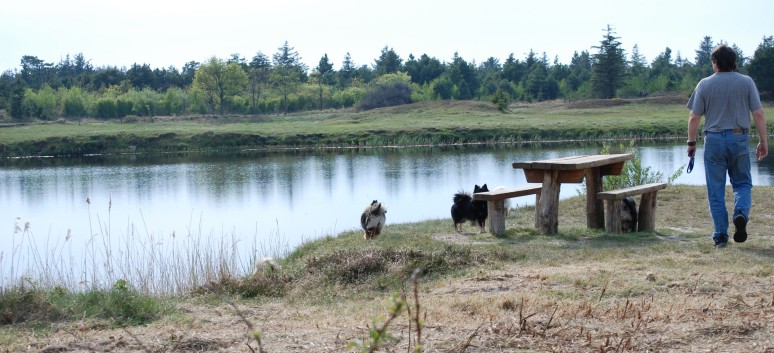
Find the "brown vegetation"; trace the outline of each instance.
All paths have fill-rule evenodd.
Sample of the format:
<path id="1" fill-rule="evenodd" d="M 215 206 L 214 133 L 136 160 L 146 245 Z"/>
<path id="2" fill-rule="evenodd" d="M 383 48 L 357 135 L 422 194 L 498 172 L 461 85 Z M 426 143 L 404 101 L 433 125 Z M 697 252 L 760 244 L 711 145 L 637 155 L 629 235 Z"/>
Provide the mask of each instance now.
<path id="1" fill-rule="evenodd" d="M 304 259 L 304 279 L 277 276 L 283 284 L 282 295 L 244 299 L 215 290 L 214 294 L 200 294 L 176 304 L 177 314 L 143 326 L 115 328 L 92 319 L 58 323 L 41 332 L 32 325 L 6 326 L 0 338 L 7 343 L 0 353 L 21 350 L 45 352 L 352 352 L 349 343 L 368 340 L 370 329 L 382 328 L 390 314 L 389 291 L 367 280 L 369 274 L 357 272 L 363 277 L 334 280 L 335 285 L 320 285 L 334 265 L 346 273 L 367 267 L 376 272 L 399 272 L 405 283 L 401 292 L 410 311 L 401 311 L 385 329 L 395 340 L 382 339 L 380 352 L 408 352 L 420 345 L 425 352 L 774 352 L 774 218 L 766 212 L 774 207 L 774 187 L 755 187 L 749 241 L 714 250 L 708 235 L 710 226 L 703 186 L 671 186 L 659 193 L 657 232 L 616 236 L 584 229 L 583 197 L 564 200 L 560 206 L 560 235 L 553 237 L 537 235 L 531 225 L 534 208 L 517 209 L 506 218 L 508 232 L 504 238 L 452 232 L 449 219 L 410 228 L 420 242 L 428 237 L 471 250 L 456 263 L 468 269 L 457 275 L 435 276 L 412 283 L 404 265 L 416 259 L 409 242 L 401 252 L 387 248 L 388 241 L 406 237 L 401 225 L 388 225 L 386 235 L 370 242 L 363 241 L 360 233 L 344 234 L 328 242 L 348 240 L 369 247 L 364 250 L 342 249 L 326 256 L 316 256 Z M 267 280 L 271 274 L 259 274 L 243 281 Z M 422 322 L 421 333 L 417 330 L 416 317 Z"/>

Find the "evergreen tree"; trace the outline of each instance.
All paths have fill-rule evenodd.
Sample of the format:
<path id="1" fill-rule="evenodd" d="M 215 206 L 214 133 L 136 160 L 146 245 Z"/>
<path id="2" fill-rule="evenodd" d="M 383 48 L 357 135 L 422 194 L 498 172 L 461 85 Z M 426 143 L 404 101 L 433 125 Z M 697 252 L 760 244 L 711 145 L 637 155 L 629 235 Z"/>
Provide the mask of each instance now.
<path id="1" fill-rule="evenodd" d="M 757 48 L 751 61 L 748 66 L 748 72 L 750 76 L 755 82 L 761 94 L 770 98 L 774 98 L 774 37 L 768 36 L 769 37 L 764 37 L 762 42 Z"/>
<path id="2" fill-rule="evenodd" d="M 379 76 L 386 74 L 396 73 L 402 70 L 402 60 L 394 50 L 385 46 L 382 50 L 379 58 L 375 60 L 374 69 L 376 71 L 376 75 Z"/>
<path id="3" fill-rule="evenodd" d="M 318 65 L 315 69 L 313 74 L 316 81 L 318 85 L 318 91 L 319 109 L 322 110 L 324 106 L 323 101 L 324 86 L 329 85 L 333 83 L 335 73 L 333 70 L 333 66 L 330 62 L 326 53 L 321 58 L 318 63 Z"/>
<path id="4" fill-rule="evenodd" d="M 457 89 L 454 99 L 466 100 L 474 97 L 474 93 L 478 91 L 479 83 L 476 76 L 474 67 L 466 62 L 466 61 L 455 52 L 453 58 L 453 59 L 445 73 L 449 80 Z"/>
<path id="5" fill-rule="evenodd" d="M 598 49 L 598 53 L 594 55 L 594 59 L 592 64 L 591 89 L 593 96 L 600 98 L 615 98 L 617 90 L 623 86 L 623 80 L 625 75 L 626 65 L 625 54 L 618 39 L 615 35 L 614 30 L 608 25 L 600 45 L 592 48 Z"/>
<path id="6" fill-rule="evenodd" d="M 248 85 L 250 92 L 252 108 L 251 106 L 251 112 L 255 113 L 259 113 L 258 104 L 262 90 L 269 83 L 269 73 L 271 69 L 271 63 L 269 59 L 266 55 L 259 51 L 252 59 L 248 65 Z"/>
<path id="7" fill-rule="evenodd" d="M 15 119 L 20 120 L 24 117 L 24 113 L 23 108 L 26 88 L 23 80 L 19 78 L 15 79 L 15 80 L 11 89 L 10 104 L 9 115 Z"/>
<path id="8" fill-rule="evenodd" d="M 275 89 L 278 91 L 283 98 L 283 110 L 286 115 L 289 110 L 289 96 L 297 91 L 301 83 L 305 82 L 307 78 L 306 73 L 307 67 L 301 61 L 300 55 L 285 41 L 284 45 L 277 50 L 279 51 L 273 55 L 273 68 L 270 74 L 270 81 Z"/>
<path id="9" fill-rule="evenodd" d="M 427 84 L 439 77 L 444 73 L 445 69 L 444 65 L 437 58 L 430 58 L 427 54 L 423 54 L 417 61 L 413 55 L 409 55 L 409 60 L 405 63 L 404 68 L 411 78 L 411 81 L 420 85 Z"/>
<path id="10" fill-rule="evenodd" d="M 352 80 L 354 76 L 355 78 L 357 68 L 355 64 L 352 60 L 351 56 L 349 52 L 347 52 L 342 63 L 341 67 L 336 76 L 338 82 L 339 88 L 345 88 L 350 86 Z"/>
<path id="11" fill-rule="evenodd" d="M 502 70 L 502 78 L 515 84 L 519 84 L 521 81 L 525 73 L 525 64 L 516 59 L 511 52 L 506 60 L 503 65 Z"/>
<path id="12" fill-rule="evenodd" d="M 694 78 L 699 79 L 709 76 L 713 74 L 713 69 L 711 60 L 710 56 L 715 47 L 712 40 L 711 36 L 705 36 L 700 44 L 699 48 L 695 52 L 695 73 Z"/>

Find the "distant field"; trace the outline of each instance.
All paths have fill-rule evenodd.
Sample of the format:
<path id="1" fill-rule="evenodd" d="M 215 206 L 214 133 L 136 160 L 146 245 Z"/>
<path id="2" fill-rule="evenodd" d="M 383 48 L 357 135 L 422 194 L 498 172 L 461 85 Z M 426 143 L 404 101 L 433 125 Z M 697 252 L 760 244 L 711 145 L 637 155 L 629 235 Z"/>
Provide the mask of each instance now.
<path id="1" fill-rule="evenodd" d="M 448 101 L 426 102 L 360 112 L 348 110 L 309 112 L 288 115 L 215 117 L 209 116 L 137 118 L 126 118 L 123 123 L 116 121 L 64 121 L 31 123 L 0 128 L 0 156 L 43 155 L 76 155 L 90 153 L 113 153 L 129 151 L 129 146 L 135 146 L 137 152 L 214 150 L 242 148 L 409 145 L 485 142 L 515 142 L 561 140 L 587 140 L 605 138 L 674 138 L 686 135 L 687 111 L 684 97 L 655 97 L 630 100 L 622 99 L 569 102 L 554 101 L 529 104 L 513 103 L 508 112 L 499 112 L 492 103 L 476 101 Z"/>

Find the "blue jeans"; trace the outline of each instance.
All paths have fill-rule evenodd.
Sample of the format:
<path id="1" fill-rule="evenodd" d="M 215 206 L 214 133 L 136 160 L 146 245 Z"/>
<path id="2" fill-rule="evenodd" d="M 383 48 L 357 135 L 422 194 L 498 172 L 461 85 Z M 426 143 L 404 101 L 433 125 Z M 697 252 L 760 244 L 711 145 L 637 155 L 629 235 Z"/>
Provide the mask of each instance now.
<path id="1" fill-rule="evenodd" d="M 704 140 L 704 164 L 709 205 L 714 227 L 713 239 L 728 238 L 728 232 L 729 222 L 725 199 L 726 174 L 728 174 L 734 195 L 734 217 L 741 212 L 747 220 L 751 204 L 751 191 L 752 187 L 751 168 L 749 153 L 749 137 L 746 131 L 725 130 L 721 132 L 706 132 Z"/>

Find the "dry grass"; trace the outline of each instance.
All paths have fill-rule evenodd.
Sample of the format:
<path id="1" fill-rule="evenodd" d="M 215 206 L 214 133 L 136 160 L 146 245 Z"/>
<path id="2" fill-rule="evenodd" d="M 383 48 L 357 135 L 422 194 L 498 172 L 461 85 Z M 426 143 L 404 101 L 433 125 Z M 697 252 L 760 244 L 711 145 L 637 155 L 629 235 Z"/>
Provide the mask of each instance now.
<path id="1" fill-rule="evenodd" d="M 537 236 L 530 227 L 533 208 L 513 211 L 507 220 L 508 234 L 503 238 L 454 233 L 447 221 L 444 227 L 388 224 L 382 237 L 412 240 L 401 233 L 410 228 L 420 242 L 424 236 L 492 253 L 492 260 L 474 264 L 465 273 L 419 280 L 418 303 L 414 300 L 411 283 L 407 278 L 404 291 L 409 307 L 422 318 L 421 344 L 425 352 L 774 352 L 774 217 L 768 211 L 774 208 L 774 187 L 755 187 L 748 242 L 717 250 L 712 247 L 706 197 L 702 187 L 672 186 L 659 193 L 656 233 L 615 236 L 584 230 L 583 198 L 564 200 L 560 206 L 560 235 L 555 237 Z M 199 296 L 178 303 L 178 314 L 144 326 L 114 329 L 92 320 L 63 323 L 39 332 L 28 326 L 5 326 L 0 333 L 0 352 L 21 350 L 43 352 L 348 352 L 347 343 L 368 338 L 369 329 L 381 324 L 389 314 L 388 291 L 365 289 L 361 283 L 346 283 L 331 287 L 322 286 L 282 298 L 230 299 L 220 296 Z M 412 316 L 403 311 L 387 328 L 396 341 L 384 341 L 381 352 L 409 352 L 417 346 L 417 331 Z M 523 259 L 499 261 L 497 252 L 523 253 Z M 348 240 L 365 242 L 355 233 L 339 237 Z M 377 249 L 389 243 L 381 238 L 372 244 Z M 345 294 L 326 293 L 333 288 Z M 338 300 L 322 300 L 318 297 L 332 297 Z"/>

